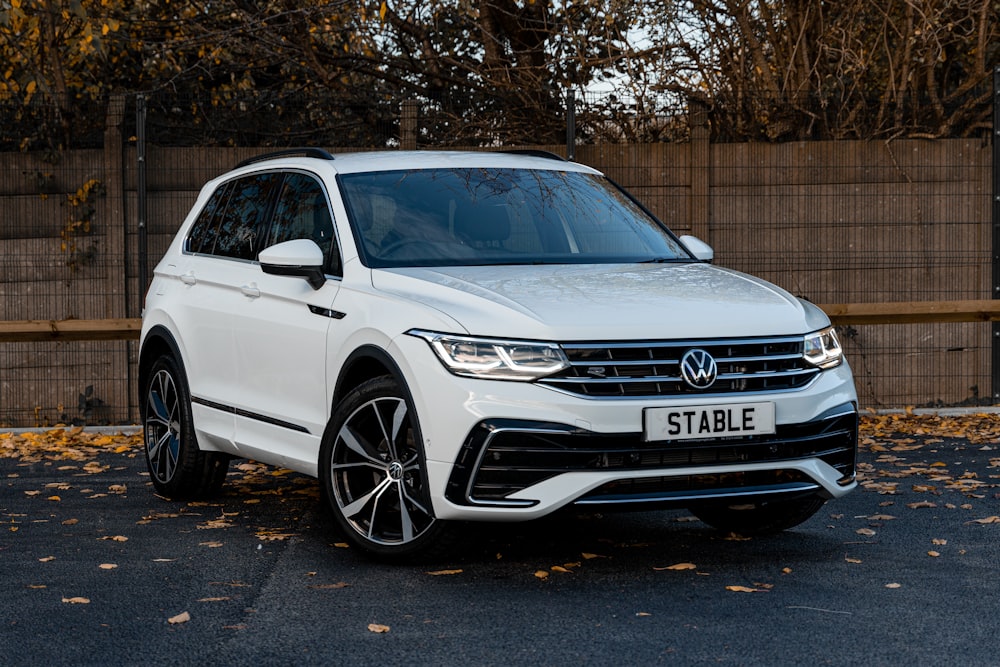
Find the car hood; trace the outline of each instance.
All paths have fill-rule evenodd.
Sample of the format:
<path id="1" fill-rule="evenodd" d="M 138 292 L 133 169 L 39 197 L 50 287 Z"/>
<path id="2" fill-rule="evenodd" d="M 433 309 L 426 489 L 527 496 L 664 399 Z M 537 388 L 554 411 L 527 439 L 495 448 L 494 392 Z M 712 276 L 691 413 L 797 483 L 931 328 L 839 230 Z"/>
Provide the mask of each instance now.
<path id="1" fill-rule="evenodd" d="M 474 335 L 563 341 L 581 340 L 665 339 L 803 334 L 830 324 L 819 309 L 804 303 L 778 287 L 745 274 L 700 263 L 665 264 L 445 267 L 380 269 L 372 270 L 372 284 L 377 290 L 432 307 L 460 323 L 466 333 Z"/>

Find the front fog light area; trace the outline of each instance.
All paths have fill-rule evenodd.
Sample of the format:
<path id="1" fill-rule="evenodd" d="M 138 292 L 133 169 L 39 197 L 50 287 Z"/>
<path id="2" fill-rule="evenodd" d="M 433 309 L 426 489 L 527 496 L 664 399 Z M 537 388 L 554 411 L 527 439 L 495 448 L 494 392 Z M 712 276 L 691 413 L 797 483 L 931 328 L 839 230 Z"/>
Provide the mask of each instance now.
<path id="1" fill-rule="evenodd" d="M 566 356 L 557 344 L 532 341 L 515 341 L 452 335 L 411 329 L 409 334 L 426 340 L 446 368 L 456 375 L 494 379 L 529 381 L 555 373 L 569 366 Z"/>
<path id="2" fill-rule="evenodd" d="M 837 336 L 835 330 L 831 327 L 806 336 L 804 342 L 803 356 L 810 364 L 823 369 L 834 368 L 843 362 L 843 352 Z"/>

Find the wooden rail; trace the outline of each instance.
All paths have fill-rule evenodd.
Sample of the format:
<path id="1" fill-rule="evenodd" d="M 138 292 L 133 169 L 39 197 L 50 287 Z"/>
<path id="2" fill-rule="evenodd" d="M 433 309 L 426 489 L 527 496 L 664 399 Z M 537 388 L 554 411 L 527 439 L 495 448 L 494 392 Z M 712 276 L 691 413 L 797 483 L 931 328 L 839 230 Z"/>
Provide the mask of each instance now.
<path id="1" fill-rule="evenodd" d="M 1000 300 L 969 300 L 965 301 L 868 303 L 852 304 L 819 304 L 835 325 L 849 325 L 972 322 L 1000 321 Z M 91 341 L 138 340 L 142 321 L 137 318 L 125 319 L 69 320 L 38 320 L 0 321 L 0 342 Z"/>
<path id="2" fill-rule="evenodd" d="M 109 319 L 87 320 L 80 319 L 0 321 L 0 342 L 86 341 L 138 340 L 140 334 L 141 320 L 137 318 L 128 319 Z"/>

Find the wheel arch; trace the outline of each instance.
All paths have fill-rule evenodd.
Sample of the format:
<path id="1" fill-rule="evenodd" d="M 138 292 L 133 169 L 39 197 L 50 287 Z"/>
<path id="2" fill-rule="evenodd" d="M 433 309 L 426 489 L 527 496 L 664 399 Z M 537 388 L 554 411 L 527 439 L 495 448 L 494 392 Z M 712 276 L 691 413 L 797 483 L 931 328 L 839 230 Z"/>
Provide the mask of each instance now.
<path id="1" fill-rule="evenodd" d="M 138 399 L 141 413 L 145 400 L 143 394 L 149 378 L 149 372 L 156 360 L 163 355 L 169 355 L 173 357 L 181 372 L 186 373 L 180 348 L 171 332 L 165 327 L 160 324 L 150 329 L 143 339 L 138 362 Z"/>

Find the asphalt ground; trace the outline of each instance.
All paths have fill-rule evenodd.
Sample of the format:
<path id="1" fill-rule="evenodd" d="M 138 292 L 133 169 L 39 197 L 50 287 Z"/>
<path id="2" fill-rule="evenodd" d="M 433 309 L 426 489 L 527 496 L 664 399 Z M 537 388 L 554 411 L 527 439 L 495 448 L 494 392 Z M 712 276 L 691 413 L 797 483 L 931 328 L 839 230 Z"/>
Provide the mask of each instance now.
<path id="1" fill-rule="evenodd" d="M 459 552 L 445 561 L 406 566 L 371 563 L 347 547 L 320 503 L 316 480 L 257 464 L 234 461 L 223 496 L 209 503 L 173 503 L 152 494 L 137 437 L 59 430 L 0 437 L 0 665 L 541 665 L 704 664 L 759 665 L 996 665 L 1000 604 L 1000 418 L 994 415 L 952 417 L 883 415 L 864 420 L 860 490 L 827 505 L 812 520 L 779 536 L 746 540 L 714 531 L 682 511 L 589 515 L 566 512 L 529 524 L 487 524 L 468 528 Z"/>

